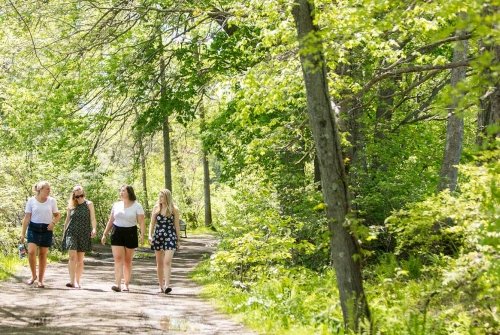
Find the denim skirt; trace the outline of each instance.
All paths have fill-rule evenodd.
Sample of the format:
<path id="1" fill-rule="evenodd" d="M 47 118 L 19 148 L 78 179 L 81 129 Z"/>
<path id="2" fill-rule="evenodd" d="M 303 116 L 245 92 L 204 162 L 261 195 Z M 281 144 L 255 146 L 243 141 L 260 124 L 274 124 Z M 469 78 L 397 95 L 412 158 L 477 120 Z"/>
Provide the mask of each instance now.
<path id="1" fill-rule="evenodd" d="M 53 239 L 53 231 L 47 230 L 48 224 L 30 222 L 28 227 L 27 234 L 27 239 L 28 243 L 33 243 L 40 247 L 51 247 Z"/>

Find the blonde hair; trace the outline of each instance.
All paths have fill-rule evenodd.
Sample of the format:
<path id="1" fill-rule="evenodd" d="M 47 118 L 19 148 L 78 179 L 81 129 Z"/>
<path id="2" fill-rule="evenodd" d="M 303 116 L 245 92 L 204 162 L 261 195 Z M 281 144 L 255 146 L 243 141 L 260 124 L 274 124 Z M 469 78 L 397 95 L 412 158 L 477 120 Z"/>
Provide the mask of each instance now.
<path id="1" fill-rule="evenodd" d="M 70 209 L 74 209 L 78 204 L 77 198 L 76 200 L 74 197 L 74 193 L 77 191 L 82 191 L 84 195 L 85 193 L 83 188 L 81 185 L 78 185 L 74 186 L 69 197 L 68 202 L 68 208 Z"/>
<path id="2" fill-rule="evenodd" d="M 49 187 L 50 189 L 50 183 L 47 181 L 40 181 L 34 185 L 32 191 L 38 195 L 40 192 L 44 187 Z"/>
<path id="3" fill-rule="evenodd" d="M 167 189 L 164 189 L 160 191 L 160 196 L 165 196 L 166 200 L 166 208 L 165 208 L 167 217 L 168 216 L 172 214 L 173 214 L 175 205 L 174 205 L 172 197 L 171 191 Z M 155 206 L 157 208 L 157 212 L 155 214 L 161 213 L 163 208 L 162 207 L 163 205 L 159 198 Z"/>

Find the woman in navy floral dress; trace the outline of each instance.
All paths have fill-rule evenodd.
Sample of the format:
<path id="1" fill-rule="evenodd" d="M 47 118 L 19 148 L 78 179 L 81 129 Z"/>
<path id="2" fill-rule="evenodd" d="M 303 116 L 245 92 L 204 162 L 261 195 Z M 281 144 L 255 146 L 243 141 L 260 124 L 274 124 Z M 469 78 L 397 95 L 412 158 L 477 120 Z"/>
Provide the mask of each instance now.
<path id="1" fill-rule="evenodd" d="M 179 225 L 179 213 L 178 209 L 173 202 L 171 193 L 167 188 L 160 192 L 158 200 L 152 211 L 151 218 L 151 222 L 149 230 L 149 240 L 151 245 L 151 249 L 155 251 L 157 267 L 157 272 L 159 287 L 159 292 L 167 294 L 171 292 L 170 281 L 172 259 L 175 251 L 179 249 L 180 226 Z"/>

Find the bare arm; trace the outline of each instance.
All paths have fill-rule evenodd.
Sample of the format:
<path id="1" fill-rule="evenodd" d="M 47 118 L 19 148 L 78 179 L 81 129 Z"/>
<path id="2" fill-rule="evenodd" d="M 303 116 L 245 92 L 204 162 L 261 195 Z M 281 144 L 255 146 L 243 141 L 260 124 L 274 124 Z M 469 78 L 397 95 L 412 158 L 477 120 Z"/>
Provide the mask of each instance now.
<path id="1" fill-rule="evenodd" d="M 154 206 L 154 207 L 151 213 L 149 230 L 148 237 L 148 239 L 150 243 L 152 242 L 154 230 L 156 222 L 156 214 L 157 206 Z"/>
<path id="2" fill-rule="evenodd" d="M 70 220 L 71 215 L 71 211 L 68 207 L 67 212 L 67 214 L 65 220 L 64 226 L 63 229 L 64 234 L 68 226 L 68 224 Z"/>
<path id="3" fill-rule="evenodd" d="M 91 236 L 92 238 L 96 236 L 96 232 L 97 224 L 95 215 L 95 211 L 94 204 L 91 202 L 89 202 L 88 205 L 90 213 L 90 217 L 92 228 Z"/>
<path id="4" fill-rule="evenodd" d="M 174 207 L 174 224 L 176 232 L 177 238 L 177 242 L 176 244 L 178 250 L 180 247 L 180 225 L 179 223 L 180 219 L 180 215 L 179 211 L 177 207 Z"/>
<path id="5" fill-rule="evenodd" d="M 56 223 L 60 220 L 61 216 L 60 212 L 55 212 L 57 213 L 53 213 L 53 217 L 52 221 L 47 228 L 49 231 L 53 231 L 54 228 Z"/>
<path id="6" fill-rule="evenodd" d="M 28 225 L 31 220 L 31 213 L 25 213 L 25 214 L 22 221 L 22 231 L 20 239 L 20 242 L 23 243 L 25 238 L 26 232 Z"/>
<path id="7" fill-rule="evenodd" d="M 104 245 L 106 241 L 106 237 L 107 237 L 109 231 L 111 230 L 112 224 L 114 220 L 113 210 L 112 210 L 105 228 L 103 232 L 102 238 L 101 239 L 101 243 Z"/>
<path id="8" fill-rule="evenodd" d="M 137 216 L 137 220 L 139 224 L 140 228 L 140 245 L 143 245 L 144 241 L 145 225 L 145 215 L 143 214 L 138 214 Z"/>

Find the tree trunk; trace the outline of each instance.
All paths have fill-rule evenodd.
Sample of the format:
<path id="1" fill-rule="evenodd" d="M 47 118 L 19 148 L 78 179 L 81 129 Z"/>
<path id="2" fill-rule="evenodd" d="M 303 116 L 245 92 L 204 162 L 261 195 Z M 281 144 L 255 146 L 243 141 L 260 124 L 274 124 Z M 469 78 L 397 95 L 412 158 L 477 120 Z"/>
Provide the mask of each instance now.
<path id="1" fill-rule="evenodd" d="M 206 149 L 202 145 L 202 154 L 204 177 L 203 181 L 204 183 L 204 207 L 205 211 L 204 220 L 206 227 L 212 227 L 211 197 L 210 190 L 210 174 L 208 158 Z M 205 110 L 204 105 L 202 100 L 199 106 L 200 106 L 200 115 L 201 121 L 200 128 L 200 132 L 203 133 L 206 128 L 205 125 Z M 197 64 L 197 71 L 199 76 L 203 76 L 201 69 L 201 63 L 199 57 L 199 50 L 197 47 L 195 50 L 195 57 Z M 201 95 L 201 99 L 203 99 L 205 92 L 202 88 Z M 224 25 L 216 18 L 220 25 L 225 27 L 228 25 Z"/>
<path id="2" fill-rule="evenodd" d="M 169 189 L 173 194 L 172 185 L 171 159 L 170 136 L 170 127 L 168 115 L 168 111 L 165 111 L 165 118 L 162 127 L 163 142 L 164 156 L 164 170 L 165 188 Z M 164 59 L 161 56 L 160 61 L 160 103 L 162 109 L 165 102 L 167 98 L 166 95 L 165 68 L 166 68 Z M 160 47 L 163 51 L 163 47 L 160 33 Z"/>
<path id="3" fill-rule="evenodd" d="M 317 186 L 317 190 L 319 191 L 323 190 L 321 188 L 321 174 L 319 165 L 319 161 L 317 156 L 315 153 L 314 158 L 314 163 L 313 161 L 314 167 L 314 182 Z"/>
<path id="4" fill-rule="evenodd" d="M 204 196 L 205 218 L 205 226 L 210 227 L 212 226 L 211 197 L 210 192 L 210 177 L 209 164 L 205 148 L 202 148 L 203 169 L 204 171 Z M 201 104 L 201 130 L 205 129 L 205 116 L 203 104 Z"/>
<path id="5" fill-rule="evenodd" d="M 478 114 L 478 125 L 477 144 L 481 147 L 495 141 L 500 135 L 500 94 L 499 81 L 493 77 L 491 69 L 484 75 L 488 80 L 489 86 L 481 99 L 481 109 Z M 500 61 L 500 45 L 496 44 L 493 46 L 485 48 L 487 51 L 492 53 L 493 57 L 492 65 L 498 65 Z"/>
<path id="6" fill-rule="evenodd" d="M 169 121 L 168 116 L 166 116 L 163 125 L 163 138 L 164 160 L 164 170 L 165 184 L 165 188 L 169 189 L 173 194 L 172 185 L 171 159 L 170 144 L 170 134 Z"/>
<path id="7" fill-rule="evenodd" d="M 148 197 L 147 186 L 147 181 L 146 158 L 144 150 L 144 148 L 141 135 L 139 133 L 138 140 L 139 150 L 141 169 L 142 179 L 142 183 L 144 195 L 143 203 L 145 207 L 144 206 L 146 213 L 146 217 L 148 217 L 149 209 Z"/>
<path id="8" fill-rule="evenodd" d="M 300 58 L 305 82 L 309 119 L 315 143 L 321 173 L 322 191 L 327 207 L 327 216 L 329 220 L 331 255 L 336 274 L 345 327 L 357 331 L 361 319 L 365 318 L 370 319 L 370 314 L 363 287 L 358 246 L 353 236 L 346 226 L 346 216 L 349 211 L 348 192 L 346 175 L 342 157 L 337 121 L 333 112 L 327 82 L 326 67 L 321 39 L 312 35 L 319 30 L 313 24 L 314 20 L 312 8 L 307 0 L 296 0 L 293 12 L 298 34 Z"/>
<path id="9" fill-rule="evenodd" d="M 441 167 L 440 178 L 438 189 L 440 191 L 447 189 L 454 192 L 457 186 L 458 172 L 457 166 L 461 157 L 464 129 L 464 123 L 462 115 L 457 115 L 458 101 L 459 97 L 453 97 L 453 101 L 448 114 L 445 149 L 443 162 Z M 466 40 L 456 42 L 453 57 L 453 62 L 463 61 L 467 59 L 468 42 Z M 466 67 L 458 67 L 451 70 L 451 85 L 454 89 L 459 82 L 466 77 Z"/>

